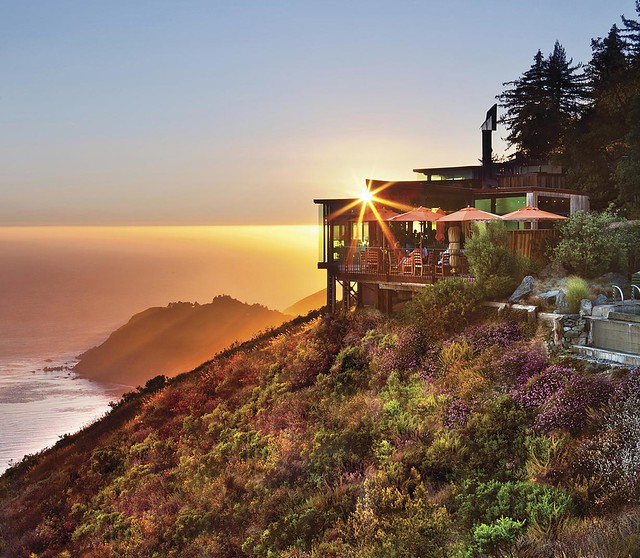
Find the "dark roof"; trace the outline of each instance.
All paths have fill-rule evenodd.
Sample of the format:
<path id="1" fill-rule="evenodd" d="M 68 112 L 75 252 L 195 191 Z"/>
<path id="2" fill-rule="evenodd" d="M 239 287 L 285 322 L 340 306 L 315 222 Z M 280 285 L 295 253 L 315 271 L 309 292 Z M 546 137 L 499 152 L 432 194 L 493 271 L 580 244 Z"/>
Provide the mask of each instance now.
<path id="1" fill-rule="evenodd" d="M 413 169 L 413 172 L 425 174 L 425 173 L 436 174 L 444 171 L 467 170 L 482 169 L 482 165 L 466 165 L 464 166 L 442 167 L 434 167 L 417 169 Z"/>
<path id="2" fill-rule="evenodd" d="M 397 186 L 403 188 L 420 189 L 425 188 L 429 191 L 441 193 L 446 192 L 466 193 L 467 194 L 471 193 L 475 196 L 482 195 L 494 196 L 498 195 L 517 194 L 523 194 L 531 192 L 571 194 L 589 196 L 586 192 L 568 189 L 536 187 L 506 187 L 484 188 L 471 188 L 458 186 L 454 185 L 459 182 L 469 182 L 472 180 L 448 181 L 396 181 L 368 180 L 368 182 L 373 189 L 388 184 L 393 188 Z M 321 198 L 313 200 L 315 204 L 337 202 L 349 202 L 357 200 L 357 197 L 349 198 Z"/>

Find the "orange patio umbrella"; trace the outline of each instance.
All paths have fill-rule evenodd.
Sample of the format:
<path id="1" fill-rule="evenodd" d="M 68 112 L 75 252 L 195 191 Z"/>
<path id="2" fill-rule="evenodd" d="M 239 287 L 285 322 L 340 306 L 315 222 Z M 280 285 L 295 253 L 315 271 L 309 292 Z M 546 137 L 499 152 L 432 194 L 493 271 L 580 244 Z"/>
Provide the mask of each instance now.
<path id="1" fill-rule="evenodd" d="M 430 208 L 427 208 L 420 206 L 404 213 L 395 215 L 386 220 L 388 221 L 413 222 L 435 222 L 445 215 L 441 210 L 434 211 Z"/>
<path id="2" fill-rule="evenodd" d="M 550 220 L 566 220 L 567 217 L 542 210 L 536 207 L 526 206 L 502 216 L 502 220 L 515 221 L 527 221 Z"/>
<path id="3" fill-rule="evenodd" d="M 460 222 L 475 221 L 498 220 L 502 218 L 497 215 L 469 206 L 453 213 L 446 215 L 438 220 L 438 223 L 449 222 Z"/>
<path id="4" fill-rule="evenodd" d="M 404 213 L 396 215 L 388 219 L 388 221 L 399 222 L 420 222 L 422 225 L 422 233 L 424 233 L 424 223 L 429 222 L 436 222 L 446 214 L 439 208 L 434 210 L 430 208 L 420 206 Z M 444 225 L 440 226 L 436 226 L 436 240 L 444 240 Z M 422 239 L 421 237 L 420 242 L 421 250 L 422 248 Z"/>

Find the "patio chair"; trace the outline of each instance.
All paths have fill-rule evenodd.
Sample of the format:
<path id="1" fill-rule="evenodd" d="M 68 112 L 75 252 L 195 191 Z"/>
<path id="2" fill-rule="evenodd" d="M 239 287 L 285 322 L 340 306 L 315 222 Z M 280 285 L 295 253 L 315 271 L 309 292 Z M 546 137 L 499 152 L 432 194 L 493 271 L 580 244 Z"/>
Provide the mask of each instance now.
<path id="1" fill-rule="evenodd" d="M 411 255 L 413 270 L 413 274 L 423 276 L 424 268 L 422 254 L 419 250 L 414 250 Z"/>
<path id="2" fill-rule="evenodd" d="M 401 267 L 402 273 L 406 275 L 415 273 L 414 261 L 413 257 L 415 252 L 413 251 L 402 258 L 401 263 Z"/>
<path id="3" fill-rule="evenodd" d="M 401 251 L 393 250 L 388 252 L 389 264 L 389 273 L 394 274 L 400 274 L 401 263 L 404 255 Z"/>
<path id="4" fill-rule="evenodd" d="M 378 273 L 380 270 L 380 252 L 376 249 L 368 249 L 365 253 L 365 271 L 369 273 Z"/>
<path id="5" fill-rule="evenodd" d="M 435 271 L 435 251 L 430 249 L 425 262 L 423 259 L 423 276 L 430 277 L 432 282 L 434 277 Z"/>
<path id="6" fill-rule="evenodd" d="M 450 275 L 449 258 L 449 253 L 445 252 L 441 254 L 441 260 L 434 265 L 434 274 L 436 278 L 443 278 L 446 276 Z"/>

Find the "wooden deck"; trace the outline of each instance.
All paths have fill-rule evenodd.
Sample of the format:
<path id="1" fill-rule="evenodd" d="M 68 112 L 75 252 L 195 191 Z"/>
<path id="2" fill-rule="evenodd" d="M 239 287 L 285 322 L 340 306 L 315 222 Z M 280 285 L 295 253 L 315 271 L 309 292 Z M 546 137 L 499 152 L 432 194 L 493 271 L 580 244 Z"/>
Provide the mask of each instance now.
<path id="1" fill-rule="evenodd" d="M 368 248 L 360 250 L 343 261 L 338 263 L 335 269 L 337 278 L 344 281 L 379 284 L 380 288 L 404 290 L 414 290 L 428 284 L 432 284 L 441 279 L 452 277 L 462 277 L 470 281 L 474 279 L 468 274 L 468 267 L 464 258 L 459 256 L 458 260 L 460 265 L 454 268 L 445 263 L 438 266 L 437 263 L 442 261 L 442 251 L 432 251 L 428 259 L 407 256 L 399 261 L 395 260 L 390 252 L 379 248 Z"/>

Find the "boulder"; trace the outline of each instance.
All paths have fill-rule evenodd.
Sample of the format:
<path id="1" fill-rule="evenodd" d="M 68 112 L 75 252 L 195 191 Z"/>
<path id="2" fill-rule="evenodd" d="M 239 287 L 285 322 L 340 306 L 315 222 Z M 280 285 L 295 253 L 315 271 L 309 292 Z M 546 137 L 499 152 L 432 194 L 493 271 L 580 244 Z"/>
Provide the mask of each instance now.
<path id="1" fill-rule="evenodd" d="M 534 284 L 534 278 L 531 276 L 527 276 L 523 278 L 521 283 L 510 297 L 509 300 L 511 302 L 516 302 L 531 294 L 533 292 Z"/>
<path id="2" fill-rule="evenodd" d="M 592 308 L 593 306 L 591 301 L 587 299 L 582 299 L 580 303 L 580 315 L 583 316 L 590 316 L 592 313 Z"/>
<path id="3" fill-rule="evenodd" d="M 556 311 L 560 313 L 569 313 L 569 307 L 568 300 L 566 294 L 563 290 L 560 290 L 558 295 L 556 297 L 555 303 L 556 307 Z"/>
<path id="4" fill-rule="evenodd" d="M 558 295 L 560 291 L 558 290 L 550 290 L 552 291 L 547 291 L 539 294 L 538 297 L 548 301 L 549 302 L 554 302 L 555 299 Z"/>
<path id="5" fill-rule="evenodd" d="M 597 306 L 604 305 L 608 304 L 608 298 L 603 294 L 598 294 L 594 299 L 592 303 L 592 306 Z"/>

